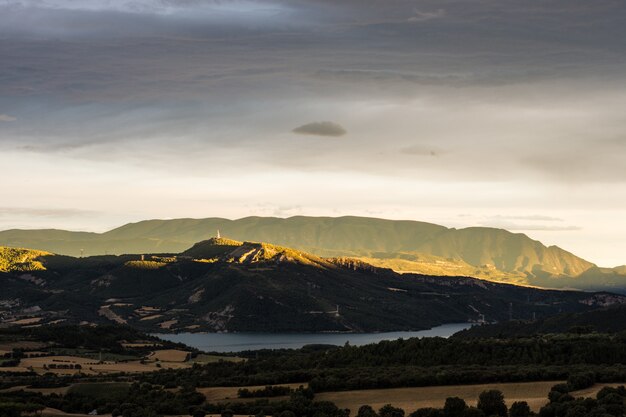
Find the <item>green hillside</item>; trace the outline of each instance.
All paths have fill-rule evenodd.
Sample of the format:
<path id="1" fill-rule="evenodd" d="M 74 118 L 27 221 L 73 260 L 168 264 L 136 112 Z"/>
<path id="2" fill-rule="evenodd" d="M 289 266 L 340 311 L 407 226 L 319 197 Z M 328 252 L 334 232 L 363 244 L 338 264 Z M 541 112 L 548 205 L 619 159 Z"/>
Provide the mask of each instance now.
<path id="1" fill-rule="evenodd" d="M 562 288 L 626 290 L 626 269 L 602 269 L 556 246 L 547 247 L 523 234 L 492 228 L 478 228 L 452 229 L 429 223 L 356 217 L 297 217 L 285 218 L 249 217 L 237 220 L 217 218 L 197 219 L 149 220 L 125 225 L 102 234 L 53 230 L 13 230 L 0 232 L 0 245 L 34 248 L 72 256 L 135 253 L 177 253 L 186 250 L 196 242 L 212 238 L 219 229 L 222 234 L 238 241 L 268 242 L 277 245 L 293 248 L 323 257 L 358 257 L 369 263 L 401 272 L 411 272 L 445 276 L 468 275 L 495 281 L 552 288 Z"/>

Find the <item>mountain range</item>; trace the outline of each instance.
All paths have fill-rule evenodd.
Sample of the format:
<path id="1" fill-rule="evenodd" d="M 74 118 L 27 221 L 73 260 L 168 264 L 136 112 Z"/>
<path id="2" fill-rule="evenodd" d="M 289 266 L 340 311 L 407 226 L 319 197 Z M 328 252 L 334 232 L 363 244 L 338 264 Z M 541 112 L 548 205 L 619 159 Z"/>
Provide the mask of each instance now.
<path id="1" fill-rule="evenodd" d="M 250 217 L 234 220 L 219 218 L 195 219 L 151 220 L 128 224 L 104 233 L 75 232 L 60 230 L 9 230 L 0 232 L 0 245 L 31 248 L 71 256 L 117 254 L 162 253 L 179 253 L 197 242 L 216 235 L 217 229 L 230 238 L 243 241 L 260 241 L 289 247 L 323 257 L 354 257 L 373 265 L 392 269 L 402 273 L 410 272 L 430 275 L 453 276 L 471 276 L 494 281 L 549 288 L 626 291 L 626 266 L 614 268 L 602 268 L 556 246 L 547 246 L 520 233 L 512 233 L 502 229 L 479 227 L 456 229 L 424 222 L 389 220 L 359 217 L 311 217 L 297 216 L 292 218 Z"/>
<path id="2" fill-rule="evenodd" d="M 0 298 L 0 318 L 3 326 L 38 326 L 54 323 L 93 323 L 114 322 L 153 332 L 210 331 L 262 331 L 277 332 L 340 331 L 363 332 L 424 329 L 447 323 L 475 321 L 503 321 L 511 318 L 530 320 L 565 312 L 578 312 L 609 305 L 626 304 L 626 296 L 605 293 L 547 290 L 490 282 L 471 278 L 400 274 L 388 269 L 375 267 L 354 258 L 323 258 L 297 250 L 265 243 L 235 241 L 230 239 L 214 238 L 198 243 L 178 254 L 109 255 L 78 258 L 25 249 L 0 248 L 0 280 L 3 289 Z"/>

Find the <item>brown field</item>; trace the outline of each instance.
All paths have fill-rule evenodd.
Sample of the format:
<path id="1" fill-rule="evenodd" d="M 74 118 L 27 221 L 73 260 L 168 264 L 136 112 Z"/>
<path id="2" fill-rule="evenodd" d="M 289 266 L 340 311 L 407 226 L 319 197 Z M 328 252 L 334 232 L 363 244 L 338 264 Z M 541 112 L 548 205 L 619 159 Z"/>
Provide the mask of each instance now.
<path id="1" fill-rule="evenodd" d="M 19 367 L 0 367 L 0 373 L 6 372 L 7 373 L 12 372 L 12 373 L 16 372 L 20 373 L 29 372 L 29 370 L 25 368 L 21 367 L 17 366 Z"/>
<path id="2" fill-rule="evenodd" d="M 476 405 L 477 398 L 482 391 L 496 389 L 502 391 L 509 406 L 516 401 L 527 401 L 533 411 L 537 411 L 548 402 L 547 396 L 552 386 L 563 381 L 544 381 L 542 382 L 515 383 L 445 386 L 385 389 L 321 393 L 316 395 L 316 399 L 322 401 L 332 401 L 340 408 L 349 408 L 354 415 L 361 405 L 369 405 L 377 410 L 386 404 L 390 404 L 403 409 L 408 413 L 412 412 L 419 408 L 430 407 L 442 408 L 446 398 L 456 396 L 462 398 L 470 405 Z"/>
<path id="3" fill-rule="evenodd" d="M 146 316 L 141 318 L 140 321 L 147 321 L 157 319 L 163 317 L 163 315 L 161 314 L 156 314 L 154 315 Z"/>
<path id="4" fill-rule="evenodd" d="M 50 417 L 60 416 L 75 417 L 91 417 L 87 414 L 72 414 L 63 412 L 63 411 L 51 408 L 46 408 L 41 412 L 41 416 Z M 108 417 L 112 416 L 111 415 L 111 414 L 103 414 L 100 416 Z"/>
<path id="5" fill-rule="evenodd" d="M 265 388 L 265 384 L 261 386 L 231 387 L 213 387 L 197 388 L 197 391 L 203 394 L 206 398 L 207 402 L 220 402 L 233 400 L 242 401 L 253 401 L 256 399 L 238 399 L 237 393 L 240 388 L 246 388 L 252 391 Z M 293 383 L 291 384 L 277 384 L 273 386 L 287 386 L 293 389 L 296 389 L 301 386 L 307 386 L 307 383 Z M 272 399 L 280 400 L 287 397 L 272 397 Z"/>
<path id="6" fill-rule="evenodd" d="M 25 370 L 32 367 L 35 372 L 39 374 L 50 372 L 63 375 L 74 374 L 80 372 L 87 374 L 113 373 L 126 372 L 133 373 L 150 372 L 159 369 L 155 363 L 140 363 L 140 361 L 117 362 L 109 361 L 105 361 L 101 363 L 93 359 L 71 356 L 55 356 L 53 357 L 25 358 L 21 360 L 19 368 Z M 71 365 L 80 364 L 82 369 L 45 369 L 43 365 L 48 365 L 48 368 L 50 364 L 63 365 Z M 161 368 L 170 369 L 178 369 L 190 366 L 182 363 L 169 362 L 161 363 Z"/>
<path id="7" fill-rule="evenodd" d="M 173 326 L 178 323 L 178 320 L 172 319 L 174 320 L 170 320 L 159 323 L 159 326 L 163 329 L 169 329 Z"/>
<path id="8" fill-rule="evenodd" d="M 42 321 L 44 319 L 41 317 L 36 317 L 32 318 L 26 318 L 18 320 L 11 322 L 12 325 L 26 325 L 38 323 Z"/>
<path id="9" fill-rule="evenodd" d="M 171 349 L 165 349 L 161 350 L 158 350 L 151 353 L 148 358 L 150 360 L 158 360 L 164 362 L 185 362 L 189 358 L 190 352 L 181 350 Z"/>

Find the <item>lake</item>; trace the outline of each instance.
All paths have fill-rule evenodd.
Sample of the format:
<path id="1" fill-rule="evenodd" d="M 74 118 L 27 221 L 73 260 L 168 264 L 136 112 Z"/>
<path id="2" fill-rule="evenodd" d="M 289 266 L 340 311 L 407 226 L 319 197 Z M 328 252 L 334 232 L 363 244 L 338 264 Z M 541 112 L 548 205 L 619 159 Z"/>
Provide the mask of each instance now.
<path id="1" fill-rule="evenodd" d="M 297 349 L 310 344 L 316 344 L 343 345 L 347 342 L 356 346 L 374 343 L 386 340 L 395 340 L 400 338 L 425 337 L 448 337 L 461 330 L 471 327 L 472 323 L 455 323 L 438 326 L 428 330 L 375 333 L 253 333 L 189 333 L 167 334 L 154 334 L 160 338 L 174 342 L 179 342 L 209 352 L 237 352 L 249 350 L 289 348 Z"/>

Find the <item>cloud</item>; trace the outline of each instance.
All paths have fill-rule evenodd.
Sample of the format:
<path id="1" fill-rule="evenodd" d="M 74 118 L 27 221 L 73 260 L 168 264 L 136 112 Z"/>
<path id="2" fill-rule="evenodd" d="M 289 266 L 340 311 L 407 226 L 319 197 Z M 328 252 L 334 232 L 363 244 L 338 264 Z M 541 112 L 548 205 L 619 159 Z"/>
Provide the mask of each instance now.
<path id="1" fill-rule="evenodd" d="M 420 22 L 443 17 L 446 13 L 444 9 L 439 9 L 433 12 L 427 12 L 416 9 L 414 11 L 414 15 L 407 20 L 410 22 Z"/>
<path id="2" fill-rule="evenodd" d="M 339 137 L 344 135 L 348 132 L 340 125 L 329 121 L 325 121 L 321 122 L 314 122 L 303 125 L 296 128 L 291 131 L 298 134 L 307 135 L 323 136 L 334 137 Z"/>
<path id="3" fill-rule="evenodd" d="M 564 221 L 563 219 L 555 217 L 542 215 L 498 215 L 490 217 L 491 220 L 518 220 L 537 221 L 560 222 Z"/>
<path id="4" fill-rule="evenodd" d="M 423 145 L 414 145 L 407 147 L 403 148 L 399 151 L 403 154 L 410 155 L 423 156 L 436 157 L 440 156 L 443 152 L 432 147 Z"/>
<path id="5" fill-rule="evenodd" d="M 510 231 L 553 231 L 557 232 L 572 231 L 579 231 L 583 229 L 579 226 L 569 225 L 557 226 L 553 225 L 536 223 L 528 224 L 530 223 L 519 223 L 511 221 L 501 220 L 499 221 L 496 220 L 492 221 L 480 222 L 480 226 L 500 228 Z"/>
<path id="6" fill-rule="evenodd" d="M 0 114 L 0 122 L 12 122 L 17 120 L 17 118 L 6 114 Z"/>
<path id="7" fill-rule="evenodd" d="M 92 215 L 95 212 L 88 210 L 61 208 L 44 208 L 22 207 L 0 207 L 0 217 L 14 217 L 18 216 L 37 217 L 55 217 L 78 216 Z"/>

